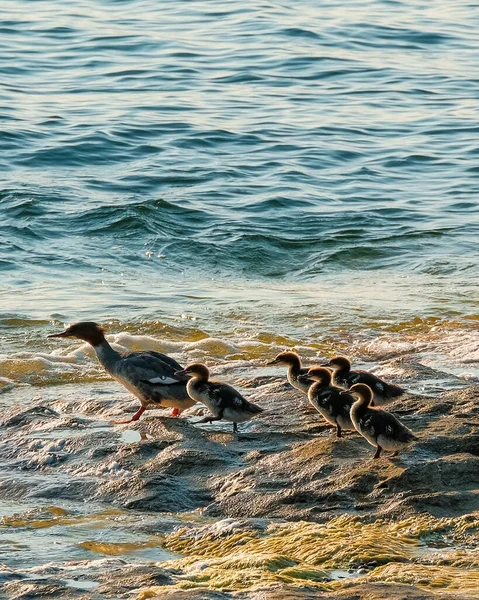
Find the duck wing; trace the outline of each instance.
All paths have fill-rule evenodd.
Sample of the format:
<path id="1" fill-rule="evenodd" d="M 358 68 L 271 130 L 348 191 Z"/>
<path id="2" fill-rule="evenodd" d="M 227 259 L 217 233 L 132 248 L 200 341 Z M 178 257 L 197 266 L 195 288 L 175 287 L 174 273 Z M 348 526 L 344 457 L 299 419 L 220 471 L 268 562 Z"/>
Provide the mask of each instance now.
<path id="1" fill-rule="evenodd" d="M 129 379 L 144 383 L 155 385 L 169 385 L 181 383 L 186 383 L 188 378 L 184 375 L 177 375 L 176 372 L 184 369 L 179 363 L 170 357 L 160 353 L 152 351 L 141 351 L 131 353 L 125 356 L 119 361 L 116 370 L 119 375 L 125 376 Z"/>
<path id="2" fill-rule="evenodd" d="M 399 386 L 387 383 L 373 374 L 366 371 L 359 371 L 357 372 L 351 372 L 349 376 L 356 376 L 350 384 L 351 385 L 358 382 L 368 385 L 379 398 L 390 399 L 397 397 L 405 393 L 405 390 Z"/>
<path id="3" fill-rule="evenodd" d="M 335 386 L 328 386 L 319 390 L 315 404 L 329 412 L 331 416 L 337 417 L 338 416 L 345 416 L 349 418 L 349 415 L 352 404 L 355 402 L 355 398 L 350 394 L 345 394 L 343 389 Z"/>
<path id="4" fill-rule="evenodd" d="M 402 423 L 392 414 L 388 412 L 376 409 L 372 409 L 370 412 L 372 413 L 372 423 L 376 431 L 377 435 L 382 435 L 401 442 L 407 443 L 418 439 L 409 428 Z"/>
<path id="5" fill-rule="evenodd" d="M 213 402 L 215 403 L 219 411 L 223 412 L 227 408 L 237 411 L 254 413 L 258 413 L 264 411 L 258 406 L 251 403 L 245 398 L 234 388 L 228 384 L 210 381 L 208 383 L 208 394 Z"/>

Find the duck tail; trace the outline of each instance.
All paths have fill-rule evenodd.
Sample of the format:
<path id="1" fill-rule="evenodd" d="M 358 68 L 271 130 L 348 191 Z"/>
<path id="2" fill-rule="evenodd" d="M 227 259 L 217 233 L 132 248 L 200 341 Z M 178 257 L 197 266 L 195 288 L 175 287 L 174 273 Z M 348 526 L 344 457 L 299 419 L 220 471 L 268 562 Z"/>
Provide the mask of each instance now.
<path id="1" fill-rule="evenodd" d="M 387 384 L 385 391 L 385 396 L 390 399 L 399 397 L 406 393 L 406 390 L 400 386 L 392 384 Z"/>
<path id="2" fill-rule="evenodd" d="M 259 414 L 265 411 L 264 410 L 264 409 L 257 405 L 252 403 L 249 403 L 248 410 L 251 414 Z"/>
<path id="3" fill-rule="evenodd" d="M 403 431 L 401 433 L 401 441 L 405 443 L 409 443 L 414 441 L 418 441 L 419 439 L 411 430 L 405 427 Z"/>

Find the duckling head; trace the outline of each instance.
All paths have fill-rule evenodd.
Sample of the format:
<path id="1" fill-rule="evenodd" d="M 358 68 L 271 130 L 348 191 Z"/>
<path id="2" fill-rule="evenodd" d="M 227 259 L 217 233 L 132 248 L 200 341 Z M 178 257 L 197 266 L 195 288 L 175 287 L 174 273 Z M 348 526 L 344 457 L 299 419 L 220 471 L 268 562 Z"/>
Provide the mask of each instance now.
<path id="1" fill-rule="evenodd" d="M 279 354 L 271 361 L 267 363 L 267 366 L 275 365 L 280 364 L 289 366 L 294 365 L 301 366 L 301 361 L 299 355 L 294 352 L 286 351 Z"/>
<path id="2" fill-rule="evenodd" d="M 201 363 L 192 363 L 183 370 L 175 372 L 176 375 L 185 375 L 188 377 L 202 380 L 207 381 L 209 378 L 209 370 L 205 364 Z"/>
<path id="3" fill-rule="evenodd" d="M 330 370 L 324 367 L 320 367 L 312 366 L 308 371 L 308 378 L 315 382 L 319 382 L 326 386 L 330 385 L 332 378 L 332 374 Z"/>
<path id="4" fill-rule="evenodd" d="M 359 383 L 353 385 L 349 390 L 345 390 L 345 392 L 353 395 L 357 397 L 361 404 L 365 404 L 366 406 L 370 406 L 374 395 L 372 389 L 366 384 Z"/>
<path id="5" fill-rule="evenodd" d="M 330 367 L 334 370 L 340 370 L 349 371 L 351 368 L 351 362 L 347 357 L 343 356 L 334 356 L 330 361 L 322 365 L 324 367 Z"/>
<path id="6" fill-rule="evenodd" d="M 99 345 L 105 341 L 105 333 L 104 329 L 94 322 L 79 322 L 70 326 L 64 331 L 60 333 L 48 335 L 47 338 L 64 338 L 73 337 L 86 342 L 93 346 Z"/>

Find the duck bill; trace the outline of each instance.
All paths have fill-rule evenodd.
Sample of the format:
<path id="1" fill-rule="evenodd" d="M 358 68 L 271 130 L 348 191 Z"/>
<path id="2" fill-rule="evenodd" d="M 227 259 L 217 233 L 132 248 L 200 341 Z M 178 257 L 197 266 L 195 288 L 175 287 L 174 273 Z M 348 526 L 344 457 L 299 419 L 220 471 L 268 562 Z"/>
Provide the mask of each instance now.
<path id="1" fill-rule="evenodd" d="M 189 375 L 188 371 L 184 370 L 174 371 L 174 375 L 179 376 L 189 376 Z"/>
<path id="2" fill-rule="evenodd" d="M 51 334 L 46 337 L 48 338 L 65 338 L 70 337 L 67 331 L 66 331 L 59 333 L 55 334 Z"/>
<path id="3" fill-rule="evenodd" d="M 319 365 L 322 367 L 330 367 L 334 366 L 330 363 L 332 362 L 328 362 L 323 364 Z"/>
<path id="4" fill-rule="evenodd" d="M 277 360 L 276 362 L 276 359 L 273 360 L 266 363 L 266 366 L 271 366 L 279 364 Z"/>
<path id="5" fill-rule="evenodd" d="M 313 384 L 315 380 L 311 378 L 307 377 L 300 377 L 302 376 L 298 377 L 298 381 L 303 384 L 308 385 L 309 385 Z"/>

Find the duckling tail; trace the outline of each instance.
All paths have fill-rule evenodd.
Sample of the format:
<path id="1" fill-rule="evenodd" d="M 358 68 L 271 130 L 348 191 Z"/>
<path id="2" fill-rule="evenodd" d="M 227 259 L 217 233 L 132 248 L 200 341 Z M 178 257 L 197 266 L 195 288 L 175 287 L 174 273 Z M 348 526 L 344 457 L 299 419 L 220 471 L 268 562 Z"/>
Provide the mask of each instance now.
<path id="1" fill-rule="evenodd" d="M 264 409 L 255 404 L 251 403 L 249 403 L 249 405 L 247 409 L 249 413 L 254 414 L 259 414 L 265 411 L 264 410 Z"/>
<path id="2" fill-rule="evenodd" d="M 410 443 L 414 441 L 418 441 L 419 439 L 412 431 L 407 428 L 404 428 L 400 433 L 399 437 L 401 442 L 408 443 Z"/>
<path id="3" fill-rule="evenodd" d="M 398 397 L 406 393 L 405 389 L 397 385 L 391 384 L 386 384 L 385 389 L 385 394 L 383 395 L 389 399 L 397 398 Z"/>

